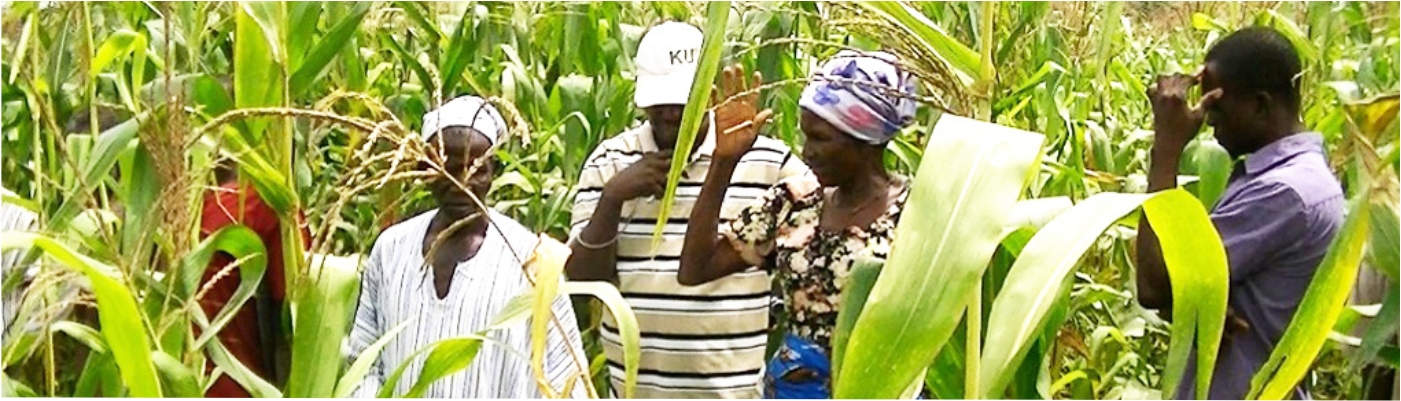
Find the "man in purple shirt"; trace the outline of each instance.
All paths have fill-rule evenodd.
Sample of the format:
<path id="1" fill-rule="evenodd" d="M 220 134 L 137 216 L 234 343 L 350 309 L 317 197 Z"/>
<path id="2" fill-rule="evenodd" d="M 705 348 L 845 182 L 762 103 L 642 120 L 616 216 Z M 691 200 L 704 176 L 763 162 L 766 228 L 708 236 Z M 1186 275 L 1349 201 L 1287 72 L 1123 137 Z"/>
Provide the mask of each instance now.
<path id="1" fill-rule="evenodd" d="M 1209 214 L 1224 243 L 1230 269 L 1230 289 L 1226 333 L 1218 356 L 1209 393 L 1210 399 L 1242 399 L 1249 390 L 1250 380 L 1267 359 L 1288 326 L 1315 272 L 1343 220 L 1343 191 L 1326 163 L 1321 136 L 1307 132 L 1300 120 L 1299 58 L 1292 44 L 1277 31 L 1254 26 L 1234 32 L 1213 45 L 1205 57 L 1205 67 L 1198 76 L 1159 76 L 1156 86 L 1148 90 L 1154 113 L 1155 135 L 1149 175 L 1149 192 L 1175 188 L 1179 163 L 1184 146 L 1198 133 L 1203 122 L 1215 128 L 1214 136 L 1236 161 L 1226 191 Z M 1137 252 L 1139 302 L 1146 308 L 1159 309 L 1170 320 L 1172 293 L 1156 235 L 1146 219 L 1140 221 Z M 1175 396 L 1194 400 L 1193 381 L 1195 362 L 1191 362 Z M 1187 89 L 1199 83 L 1203 96 L 1197 109 L 1186 105 Z M 1306 398 L 1303 388 L 1298 388 L 1293 397 Z"/>

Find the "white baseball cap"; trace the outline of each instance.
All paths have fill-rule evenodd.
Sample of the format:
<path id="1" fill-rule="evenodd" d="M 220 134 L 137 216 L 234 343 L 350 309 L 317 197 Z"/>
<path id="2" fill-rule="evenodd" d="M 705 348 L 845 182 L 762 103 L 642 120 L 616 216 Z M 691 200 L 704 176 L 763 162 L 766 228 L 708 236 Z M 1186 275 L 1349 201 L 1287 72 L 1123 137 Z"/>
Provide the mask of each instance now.
<path id="1" fill-rule="evenodd" d="M 640 41 L 635 61 L 636 71 L 635 102 L 638 107 L 645 108 L 657 105 L 683 105 L 687 103 L 696 72 L 704 36 L 699 28 L 682 22 L 666 22 L 653 27 L 646 32 Z"/>

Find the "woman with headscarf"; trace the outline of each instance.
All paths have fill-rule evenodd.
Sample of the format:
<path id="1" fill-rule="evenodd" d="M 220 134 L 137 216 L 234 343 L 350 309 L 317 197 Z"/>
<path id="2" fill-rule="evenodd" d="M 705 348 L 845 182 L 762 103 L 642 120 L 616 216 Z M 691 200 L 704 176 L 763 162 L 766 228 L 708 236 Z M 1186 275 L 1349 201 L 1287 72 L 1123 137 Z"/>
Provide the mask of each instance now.
<path id="1" fill-rule="evenodd" d="M 719 211 L 735 165 L 745 158 L 771 111 L 756 112 L 757 93 L 742 95 L 719 106 L 715 122 L 721 130 L 708 176 L 691 214 L 677 279 L 684 285 L 699 285 L 727 275 L 759 268 L 773 272 L 779 282 L 786 311 L 784 342 L 767 366 L 763 383 L 765 398 L 830 398 L 830 348 L 842 289 L 857 254 L 868 253 L 884 258 L 890 251 L 893 232 L 908 193 L 909 181 L 884 168 L 883 153 L 889 141 L 915 118 L 914 77 L 897 65 L 894 56 L 887 53 L 842 51 L 818 68 L 800 98 L 802 132 L 806 138 L 801 155 L 814 174 L 778 182 L 761 200 L 746 209 L 724 229 L 720 229 Z M 729 67 L 722 82 L 725 97 L 747 92 L 739 67 Z M 761 81 L 756 72 L 751 86 Z"/>

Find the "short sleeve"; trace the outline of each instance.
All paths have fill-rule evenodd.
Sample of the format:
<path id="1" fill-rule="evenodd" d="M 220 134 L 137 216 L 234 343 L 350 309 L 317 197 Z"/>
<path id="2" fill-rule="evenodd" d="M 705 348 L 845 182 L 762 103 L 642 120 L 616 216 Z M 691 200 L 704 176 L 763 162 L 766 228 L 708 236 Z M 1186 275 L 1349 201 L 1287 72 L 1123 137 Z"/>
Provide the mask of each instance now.
<path id="1" fill-rule="evenodd" d="M 790 152 L 786 156 L 780 168 L 779 176 L 779 180 L 784 180 L 796 177 L 806 176 L 810 174 L 810 168 L 796 155 Z"/>
<path id="2" fill-rule="evenodd" d="M 791 209 L 794 197 L 793 185 L 805 186 L 792 180 L 784 180 L 775 185 L 757 202 L 741 210 L 737 217 L 729 225 L 728 230 L 719 230 L 729 241 L 733 247 L 748 264 L 770 268 L 768 261 L 774 250 L 780 224 Z"/>
<path id="3" fill-rule="evenodd" d="M 570 231 L 570 240 L 576 238 L 589 221 L 598 205 L 602 194 L 603 187 L 613 174 L 604 146 L 600 145 L 585 163 L 580 175 L 577 185 L 578 191 L 575 196 L 575 201 L 571 210 Z"/>
<path id="4" fill-rule="evenodd" d="M 1271 263 L 1273 256 L 1280 254 L 1302 234 L 1306 223 L 1302 199 L 1285 184 L 1256 184 L 1241 189 L 1238 196 L 1228 202 L 1221 204 L 1211 212 L 1210 217 L 1221 238 L 1226 251 L 1231 273 L 1231 282 L 1239 282 L 1258 273 Z"/>

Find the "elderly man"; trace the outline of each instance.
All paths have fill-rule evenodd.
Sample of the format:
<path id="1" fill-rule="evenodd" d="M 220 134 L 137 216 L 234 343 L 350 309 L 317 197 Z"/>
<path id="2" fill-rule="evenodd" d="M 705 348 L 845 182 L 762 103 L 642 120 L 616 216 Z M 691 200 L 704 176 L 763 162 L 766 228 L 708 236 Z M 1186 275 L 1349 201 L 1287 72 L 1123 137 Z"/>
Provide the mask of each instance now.
<path id="1" fill-rule="evenodd" d="M 389 330 L 406 321 L 408 325 L 389 343 L 355 394 L 359 397 L 373 397 L 385 386 L 395 387 L 400 395 L 416 381 L 424 362 L 413 353 L 440 340 L 475 334 L 487 329 L 510 300 L 532 288 L 522 267 L 540 239 L 513 219 L 474 202 L 473 198 L 485 199 L 496 171 L 491 150 L 507 130 L 499 111 L 479 97 L 465 96 L 452 100 L 424 117 L 422 135 L 444 170 L 467 188 L 471 195 L 447 177 L 437 176 L 428 187 L 438 207 L 388 228 L 376 241 L 364 268 L 359 303 L 351 336 L 350 356 L 354 359 Z M 525 322 L 485 334 L 494 340 L 484 345 L 465 370 L 446 377 L 433 384 L 423 396 L 437 398 L 543 398 L 530 364 L 530 333 Z M 560 296 L 552 305 L 558 324 L 550 323 L 543 372 L 556 390 L 588 371 L 588 362 L 582 351 L 575 315 L 566 297 Z M 407 361 L 410 365 L 398 383 L 385 383 L 386 376 Z M 583 397 L 586 385 L 577 381 L 570 396 Z"/>

